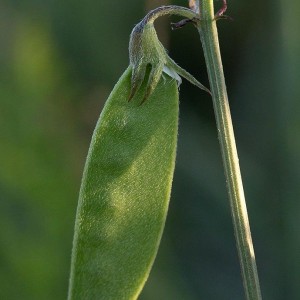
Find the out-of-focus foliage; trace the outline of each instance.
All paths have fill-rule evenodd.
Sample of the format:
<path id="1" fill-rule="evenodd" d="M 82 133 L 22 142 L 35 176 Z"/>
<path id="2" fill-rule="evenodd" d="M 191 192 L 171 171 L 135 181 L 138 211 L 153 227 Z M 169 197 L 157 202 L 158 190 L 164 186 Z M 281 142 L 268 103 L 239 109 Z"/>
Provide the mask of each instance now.
<path id="1" fill-rule="evenodd" d="M 65 1 L 3 0 L 0 5 L 0 223 L 0 299 L 66 299 L 74 221 L 81 175 L 92 131 L 107 95 L 128 64 L 128 39 L 132 28 L 143 16 L 151 1 Z M 299 99 L 300 55 L 299 21 L 300 4 L 296 1 L 228 1 L 228 14 L 234 18 L 233 22 L 219 21 L 219 33 L 224 66 L 257 259 L 263 297 L 274 300 L 299 299 L 300 213 L 300 136 Z M 170 209 L 162 245 L 155 266 L 140 299 L 243 299 L 243 293 L 238 262 L 211 101 L 207 95 L 184 81 L 180 89 L 181 96 L 180 129 L 177 162 Z M 158 28 L 172 58 L 203 82 L 207 80 L 201 47 L 196 30 L 191 26 L 172 32 L 168 28 L 168 17 L 158 23 Z M 173 4 L 186 5 L 186 1 L 177 0 Z"/>

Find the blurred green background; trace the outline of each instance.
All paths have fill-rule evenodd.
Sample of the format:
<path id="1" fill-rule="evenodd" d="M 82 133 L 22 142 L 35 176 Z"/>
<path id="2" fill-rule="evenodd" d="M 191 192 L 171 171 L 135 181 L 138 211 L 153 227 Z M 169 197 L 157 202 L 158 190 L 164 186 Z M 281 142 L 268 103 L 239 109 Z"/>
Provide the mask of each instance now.
<path id="1" fill-rule="evenodd" d="M 66 299 L 74 221 L 81 176 L 92 132 L 99 114 L 109 93 L 128 64 L 128 44 L 130 31 L 149 9 L 172 2 L 147 0 L 108 1 L 4 0 L 0 3 L 0 280 L 0 299 Z M 300 70 L 300 1 L 268 0 L 228 1 L 228 13 L 235 21 L 218 21 L 222 55 L 237 142 L 261 284 L 264 299 L 300 299 L 300 183 L 300 92 L 299 88 Z M 177 162 L 169 214 L 161 247 L 155 265 L 140 299 L 146 300 L 159 299 L 185 300 L 204 299 L 243 299 L 243 290 L 233 232 L 211 99 L 207 94 L 184 81 L 180 88 L 180 130 Z M 170 31 L 170 18 L 166 17 L 156 23 L 160 38 L 169 51 L 171 57 L 207 85 L 205 65 L 197 31 L 190 25 L 176 31 Z M 187 5 L 186 1 L 177 0 L 171 4 Z M 216 7 L 221 6 L 221 1 L 216 1 Z"/>

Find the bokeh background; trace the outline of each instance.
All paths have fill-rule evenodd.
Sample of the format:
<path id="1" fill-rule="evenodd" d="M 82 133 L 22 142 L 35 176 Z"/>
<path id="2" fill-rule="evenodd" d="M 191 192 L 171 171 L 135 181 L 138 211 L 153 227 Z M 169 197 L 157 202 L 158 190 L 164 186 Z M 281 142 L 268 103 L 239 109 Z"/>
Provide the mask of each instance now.
<path id="1" fill-rule="evenodd" d="M 128 39 L 133 26 L 152 8 L 171 1 L 135 0 L 120 1 L 98 0 L 73 1 L 41 0 L 2 0 L 0 4 L 0 299 L 46 299 L 66 299 L 74 221 L 81 176 L 92 132 L 105 101 L 117 80 L 128 65 Z M 263 297 L 271 300 L 300 299 L 300 133 L 300 33 L 300 1 L 270 0 L 228 1 L 228 13 L 235 21 L 218 21 L 222 55 L 237 142 Z M 243 290 L 216 130 L 211 99 L 208 95 L 184 81 L 180 88 L 180 129 L 177 162 L 169 214 L 161 247 L 154 267 L 140 299 L 145 300 L 243 299 Z M 171 57 L 207 85 L 207 78 L 202 51 L 197 31 L 190 25 L 175 31 L 170 30 L 170 18 L 166 17 L 156 23 L 160 38 L 169 51 Z M 179 0 L 171 4 L 187 5 L 187 1 Z M 221 6 L 221 1 L 215 1 L 216 8 Z"/>

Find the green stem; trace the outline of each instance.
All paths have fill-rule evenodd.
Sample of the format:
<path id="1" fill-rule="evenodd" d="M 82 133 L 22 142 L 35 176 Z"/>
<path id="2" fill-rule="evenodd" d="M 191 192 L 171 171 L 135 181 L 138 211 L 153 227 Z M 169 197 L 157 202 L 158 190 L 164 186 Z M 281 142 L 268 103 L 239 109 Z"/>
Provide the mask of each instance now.
<path id="1" fill-rule="evenodd" d="M 143 22 L 146 23 L 152 23 L 159 17 L 170 14 L 175 15 L 176 15 L 190 19 L 197 18 L 198 14 L 196 13 L 192 10 L 184 7 L 173 5 L 170 5 L 166 6 L 161 6 L 151 11 L 144 17 Z"/>
<path id="2" fill-rule="evenodd" d="M 215 114 L 225 173 L 230 201 L 232 216 L 237 246 L 242 272 L 246 299 L 251 300 L 257 300 L 262 299 L 260 289 L 254 252 L 251 235 L 240 170 L 238 157 L 235 140 L 227 94 L 223 70 L 220 52 L 216 22 L 214 19 L 214 13 L 213 0 L 200 0 L 200 21 L 198 27 L 205 57 L 208 73 L 213 100 Z"/>

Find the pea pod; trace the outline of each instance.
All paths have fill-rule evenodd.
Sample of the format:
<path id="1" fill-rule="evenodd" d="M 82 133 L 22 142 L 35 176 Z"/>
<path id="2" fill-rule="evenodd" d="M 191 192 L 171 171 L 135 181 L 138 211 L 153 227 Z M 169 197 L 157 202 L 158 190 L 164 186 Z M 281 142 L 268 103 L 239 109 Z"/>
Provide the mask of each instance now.
<path id="1" fill-rule="evenodd" d="M 131 78 L 132 68 L 128 67 L 114 88 L 101 114 L 92 138 L 82 181 L 76 220 L 69 293 L 69 299 L 116 299 L 136 299 L 140 292 L 147 278 L 156 255 L 167 213 L 175 161 L 178 124 L 178 93 L 176 81 L 167 75 L 161 77 L 155 89 L 144 104 L 140 105 L 146 90 L 146 80 L 130 102 L 128 102 L 131 89 Z"/>

